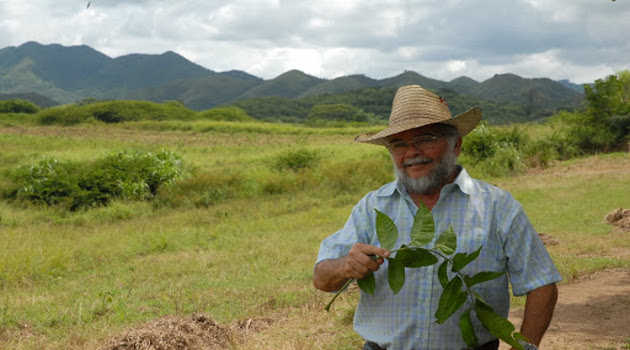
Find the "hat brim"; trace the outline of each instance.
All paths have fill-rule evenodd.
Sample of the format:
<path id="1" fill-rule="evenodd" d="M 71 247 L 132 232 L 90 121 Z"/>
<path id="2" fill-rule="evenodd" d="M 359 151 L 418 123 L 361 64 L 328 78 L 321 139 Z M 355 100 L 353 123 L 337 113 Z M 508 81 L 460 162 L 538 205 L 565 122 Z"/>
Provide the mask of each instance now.
<path id="1" fill-rule="evenodd" d="M 447 120 L 439 121 L 432 123 L 426 123 L 426 120 L 411 120 L 404 123 L 400 123 L 394 126 L 390 126 L 380 132 L 374 133 L 365 133 L 357 136 L 354 140 L 358 142 L 370 143 L 380 145 L 387 145 L 389 142 L 389 137 L 396 134 L 409 130 L 422 127 L 427 125 L 438 124 L 447 124 L 456 127 L 461 137 L 463 137 L 472 131 L 480 122 L 482 115 L 481 108 L 475 107 L 470 109 L 466 112 Z"/>

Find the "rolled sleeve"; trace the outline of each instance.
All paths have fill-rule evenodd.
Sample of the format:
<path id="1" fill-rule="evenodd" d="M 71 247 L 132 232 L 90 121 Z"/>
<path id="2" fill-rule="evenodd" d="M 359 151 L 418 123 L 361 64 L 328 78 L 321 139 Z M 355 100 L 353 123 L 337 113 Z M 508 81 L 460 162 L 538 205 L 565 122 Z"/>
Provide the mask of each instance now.
<path id="1" fill-rule="evenodd" d="M 514 201 L 511 206 L 513 215 L 512 219 L 508 221 L 510 224 L 505 234 L 506 238 L 505 251 L 508 259 L 507 262 L 508 272 L 513 294 L 516 296 L 524 295 L 537 288 L 550 284 L 560 282 L 562 278 L 538 234 L 527 217 L 522 207 L 518 202 Z"/>

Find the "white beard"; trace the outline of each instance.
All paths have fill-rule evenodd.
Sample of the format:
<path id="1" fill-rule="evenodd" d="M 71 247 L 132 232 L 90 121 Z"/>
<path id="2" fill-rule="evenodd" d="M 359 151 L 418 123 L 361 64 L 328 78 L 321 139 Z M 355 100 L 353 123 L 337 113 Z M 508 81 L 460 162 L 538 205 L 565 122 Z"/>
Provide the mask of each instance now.
<path id="1" fill-rule="evenodd" d="M 449 177 L 456 168 L 457 162 L 457 157 L 453 151 L 449 151 L 439 160 L 438 160 L 430 174 L 417 178 L 412 178 L 403 170 L 401 170 L 394 162 L 394 172 L 397 179 L 402 183 L 409 193 L 418 194 L 431 194 L 438 190 L 447 183 Z M 406 166 L 415 162 L 422 162 L 427 160 L 426 158 L 416 157 L 405 162 Z"/>

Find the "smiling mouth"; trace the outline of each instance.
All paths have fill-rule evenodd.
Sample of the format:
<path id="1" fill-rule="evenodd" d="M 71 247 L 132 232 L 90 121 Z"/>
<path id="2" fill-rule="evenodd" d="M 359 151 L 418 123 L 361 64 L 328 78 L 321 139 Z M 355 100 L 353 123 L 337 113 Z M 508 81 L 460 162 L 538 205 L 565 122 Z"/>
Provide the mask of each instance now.
<path id="1" fill-rule="evenodd" d="M 417 159 L 412 159 L 404 162 L 403 165 L 406 167 L 410 167 L 416 165 L 424 165 L 428 164 L 432 162 L 432 160 L 427 158 L 415 158 Z"/>

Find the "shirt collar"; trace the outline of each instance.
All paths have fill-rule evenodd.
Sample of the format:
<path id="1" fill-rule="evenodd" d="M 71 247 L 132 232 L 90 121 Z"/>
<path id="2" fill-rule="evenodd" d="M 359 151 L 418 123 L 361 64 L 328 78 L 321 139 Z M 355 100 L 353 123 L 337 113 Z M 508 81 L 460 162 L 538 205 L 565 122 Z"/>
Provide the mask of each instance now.
<path id="1" fill-rule="evenodd" d="M 444 187 L 447 188 L 452 186 L 456 186 L 465 194 L 470 195 L 474 195 L 477 190 L 473 180 L 467 172 L 462 166 L 458 165 L 459 173 L 453 182 Z"/>

